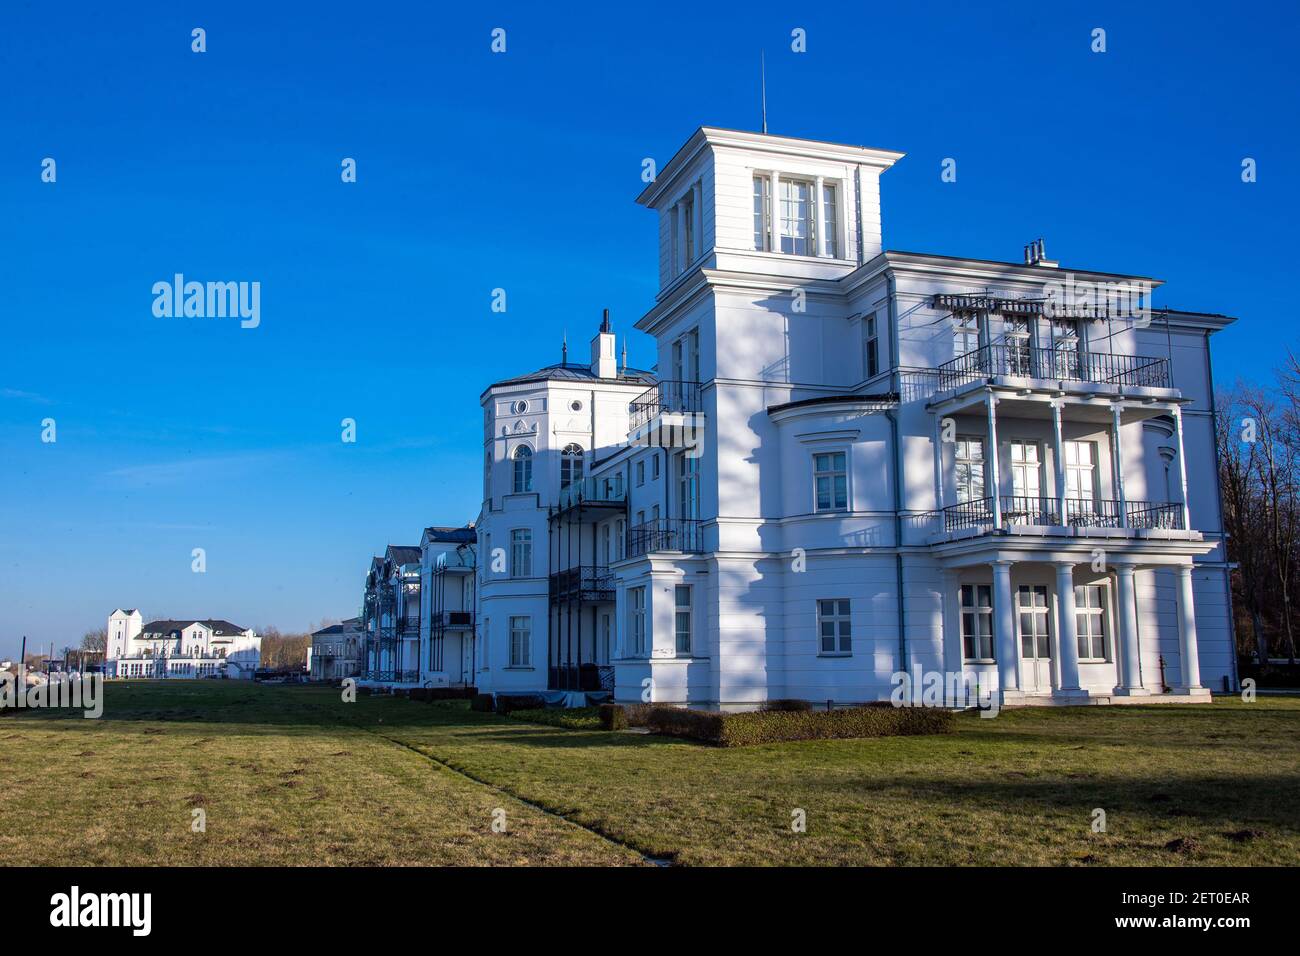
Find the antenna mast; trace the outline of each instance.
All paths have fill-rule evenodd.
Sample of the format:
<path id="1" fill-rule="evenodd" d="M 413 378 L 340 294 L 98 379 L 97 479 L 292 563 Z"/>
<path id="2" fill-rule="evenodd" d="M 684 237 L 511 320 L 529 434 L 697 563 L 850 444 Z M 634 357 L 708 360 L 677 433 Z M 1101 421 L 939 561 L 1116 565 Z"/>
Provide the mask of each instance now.
<path id="1" fill-rule="evenodd" d="M 760 51 L 761 81 L 761 97 L 762 119 L 762 132 L 765 136 L 768 132 L 766 102 L 765 63 L 765 51 Z"/>

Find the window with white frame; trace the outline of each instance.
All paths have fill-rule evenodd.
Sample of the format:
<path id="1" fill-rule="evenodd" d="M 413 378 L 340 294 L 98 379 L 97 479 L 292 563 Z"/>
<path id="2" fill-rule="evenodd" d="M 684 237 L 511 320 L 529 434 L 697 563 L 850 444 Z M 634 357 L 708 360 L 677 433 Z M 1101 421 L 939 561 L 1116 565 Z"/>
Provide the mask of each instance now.
<path id="1" fill-rule="evenodd" d="M 770 221 L 770 182 L 767 176 L 756 174 L 753 178 L 753 220 L 754 248 L 758 251 L 771 251 L 770 238 L 771 234 Z"/>
<path id="2" fill-rule="evenodd" d="M 864 346 L 864 378 L 872 378 L 879 373 L 879 343 L 877 317 L 874 313 L 864 317 L 863 324 Z"/>
<path id="3" fill-rule="evenodd" d="M 619 560 L 626 558 L 627 528 L 626 519 L 618 519 L 616 523 L 616 552 Z"/>
<path id="4" fill-rule="evenodd" d="M 607 523 L 603 526 L 602 555 L 603 559 L 602 564 L 606 565 L 610 564 L 613 556 L 612 541 L 612 525 Z"/>
<path id="5" fill-rule="evenodd" d="M 632 653 L 637 656 L 646 656 L 646 623 L 645 586 L 628 588 L 629 632 L 632 642 Z"/>
<path id="6" fill-rule="evenodd" d="M 493 458 L 490 451 L 485 454 L 484 467 L 484 498 L 491 498 L 491 477 Z"/>
<path id="7" fill-rule="evenodd" d="M 1096 477 L 1096 457 L 1093 443 L 1084 441 L 1066 441 L 1063 448 L 1066 480 L 1066 498 L 1081 504 L 1090 504 L 1095 498 Z"/>
<path id="8" fill-rule="evenodd" d="M 569 443 L 561 452 L 561 487 L 564 488 L 582 481 L 584 466 L 583 449 L 575 443 Z"/>
<path id="9" fill-rule="evenodd" d="M 692 623 L 692 587 L 688 585 L 676 585 L 675 590 L 675 643 L 676 653 L 680 655 L 689 655 L 691 651 Z"/>
<path id="10" fill-rule="evenodd" d="M 511 577 L 528 577 L 532 575 L 532 540 L 531 529 L 513 529 L 511 533 L 511 562 L 510 573 Z"/>
<path id="11" fill-rule="evenodd" d="M 820 512 L 826 511 L 845 510 L 848 504 L 847 487 L 846 453 L 842 451 L 835 452 L 821 452 L 813 454 L 815 499 L 815 511 Z"/>
<path id="12" fill-rule="evenodd" d="M 967 436 L 958 436 L 954 450 L 954 476 L 957 501 L 963 503 L 978 501 L 985 496 L 985 467 L 983 451 L 984 442 L 978 438 Z"/>
<path id="13" fill-rule="evenodd" d="M 825 183 L 822 190 L 822 230 L 824 237 L 825 255 L 838 259 L 839 254 L 838 243 L 837 188 L 835 184 Z"/>
<path id="14" fill-rule="evenodd" d="M 510 616 L 510 667 L 531 667 L 531 618 L 527 616 Z"/>
<path id="15" fill-rule="evenodd" d="M 976 350 L 981 346 L 982 317 L 978 313 L 970 312 L 963 312 L 955 314 L 953 327 L 954 337 L 954 356 L 961 356 Z"/>
<path id="16" fill-rule="evenodd" d="M 645 465 L 644 461 L 638 461 L 636 464 L 636 485 L 639 487 L 645 484 Z"/>
<path id="17" fill-rule="evenodd" d="M 817 603 L 819 646 L 820 654 L 850 654 L 852 649 L 851 640 L 851 605 L 849 599 L 819 599 Z"/>
<path id="18" fill-rule="evenodd" d="M 533 487 L 532 469 L 533 461 L 533 452 L 528 446 L 520 445 L 513 454 L 513 493 L 520 493 L 532 492 Z"/>
<path id="19" fill-rule="evenodd" d="M 695 214 L 693 187 L 680 202 L 683 227 L 682 243 L 683 255 L 682 259 L 684 267 L 693 262 L 696 257 Z"/>
<path id="20" fill-rule="evenodd" d="M 651 459 L 652 463 L 652 467 L 651 480 L 657 480 L 660 476 L 660 458 L 656 455 Z"/>
<path id="21" fill-rule="evenodd" d="M 1104 620 L 1103 589 L 1100 585 L 1075 585 L 1076 627 L 1079 659 L 1086 661 L 1104 661 L 1107 655 Z"/>
<path id="22" fill-rule="evenodd" d="M 961 585 L 960 590 L 961 614 L 961 629 L 964 659 L 974 661 L 990 661 L 994 660 L 993 637 L 993 611 L 990 585 Z"/>
<path id="23" fill-rule="evenodd" d="M 806 181 L 782 178 L 778 180 L 780 203 L 781 251 L 788 254 L 810 256 L 815 254 L 812 216 L 814 200 L 814 184 Z"/>

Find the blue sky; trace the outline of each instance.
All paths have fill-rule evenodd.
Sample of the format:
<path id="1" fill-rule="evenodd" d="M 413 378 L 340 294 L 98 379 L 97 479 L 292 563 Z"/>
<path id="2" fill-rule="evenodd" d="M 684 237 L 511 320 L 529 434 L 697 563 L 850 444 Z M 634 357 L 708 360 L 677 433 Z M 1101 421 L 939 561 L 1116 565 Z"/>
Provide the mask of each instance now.
<path id="1" fill-rule="evenodd" d="M 1235 314 L 1243 321 L 1214 341 L 1217 382 L 1265 376 L 1297 335 L 1291 302 L 1300 90 L 1293 44 L 1300 21 L 1294 6 L 1074 3 L 889 5 L 669 4 L 560 12 L 539 3 L 448 12 L 430 3 L 282 5 L 265 3 L 25 4 L 0 11 L 0 278 L 0 655 L 16 654 L 21 633 L 39 644 L 74 642 L 120 604 L 156 616 L 194 614 L 289 630 L 354 613 L 369 556 L 389 543 L 415 543 L 424 524 L 469 521 L 479 509 L 480 391 L 493 380 L 557 361 L 563 331 L 581 355 L 606 306 L 620 335 L 652 304 L 656 281 L 653 216 L 635 205 L 642 157 L 664 163 L 699 124 L 756 129 L 758 51 L 767 50 L 770 131 L 907 152 L 881 182 L 886 247 L 1011 260 L 1037 235 L 1062 264 L 1163 277 L 1158 304 Z M 180 272 L 193 279 L 261 282 L 261 322 L 153 317 L 151 285 Z M 631 364 L 649 362 L 649 342 L 633 333 Z M 1258 161 L 1258 183 L 1241 183 L 1242 158 Z M 207 53 L 191 53 L 190 30 L 207 29 Z M 340 182 L 342 158 L 357 159 L 358 182 Z M 492 28 L 506 29 L 507 53 L 490 53 Z M 342 418 L 357 420 L 357 443 L 340 442 Z M 943 158 L 957 159 L 957 183 L 940 182 Z M 191 549 L 206 549 L 207 573 L 191 573 Z M 507 289 L 508 312 L 489 311 L 495 287 Z M 1093 28 L 1106 29 L 1107 53 L 1090 52 Z M 43 158 L 57 160 L 57 182 L 40 182 Z M 807 53 L 790 51 L 792 29 L 807 31 Z M 43 418 L 56 420 L 57 442 L 41 442 Z"/>

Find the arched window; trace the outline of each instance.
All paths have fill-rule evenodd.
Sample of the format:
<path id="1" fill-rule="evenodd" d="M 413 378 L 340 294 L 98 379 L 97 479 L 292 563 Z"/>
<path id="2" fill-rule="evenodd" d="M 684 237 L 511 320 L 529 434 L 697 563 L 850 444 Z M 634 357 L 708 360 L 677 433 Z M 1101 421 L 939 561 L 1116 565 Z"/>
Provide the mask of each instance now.
<path id="1" fill-rule="evenodd" d="M 561 487 L 565 488 L 582 480 L 584 464 L 583 450 L 579 445 L 572 443 L 563 448 L 561 460 Z"/>
<path id="2" fill-rule="evenodd" d="M 513 454 L 513 493 L 523 493 L 532 491 L 533 486 L 532 477 L 532 463 L 533 451 L 526 446 L 520 445 Z"/>

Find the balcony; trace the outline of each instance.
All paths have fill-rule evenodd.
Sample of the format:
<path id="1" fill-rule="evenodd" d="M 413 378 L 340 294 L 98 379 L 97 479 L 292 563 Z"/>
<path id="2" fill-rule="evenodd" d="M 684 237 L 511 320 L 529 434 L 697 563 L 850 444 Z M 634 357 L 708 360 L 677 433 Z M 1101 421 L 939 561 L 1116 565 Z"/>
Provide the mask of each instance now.
<path id="1" fill-rule="evenodd" d="M 552 603 L 584 602 L 589 603 L 606 603 L 615 601 L 615 576 L 607 566 L 581 566 L 563 570 L 549 575 L 549 595 Z"/>
<path id="2" fill-rule="evenodd" d="M 628 557 L 636 557 L 655 552 L 667 551 L 690 552 L 701 552 L 703 548 L 701 522 L 697 519 L 656 519 L 628 529 Z"/>
<path id="3" fill-rule="evenodd" d="M 469 611 L 450 611 L 444 610 L 433 613 L 431 619 L 432 627 L 453 630 L 465 630 L 474 628 L 474 613 Z"/>
<path id="4" fill-rule="evenodd" d="M 1114 500 L 1065 498 L 1066 522 L 1060 521 L 1060 501 L 1055 498 L 1015 496 L 999 496 L 997 501 L 1003 526 L 1063 526 L 1076 529 L 1085 528 L 1186 530 L 1184 525 L 1182 505 L 1177 503 L 1138 501 L 1119 502 Z M 994 529 L 996 521 L 993 497 L 985 497 L 948 506 L 939 512 L 941 531 L 949 533 L 978 528 Z"/>
<path id="5" fill-rule="evenodd" d="M 569 484 L 560 491 L 558 502 L 558 510 L 564 511 L 581 506 L 611 507 L 618 508 L 624 507 L 626 503 L 626 492 L 622 472 L 604 476 L 589 477 Z"/>
<path id="6" fill-rule="evenodd" d="M 1173 387 L 1167 359 L 1134 355 L 1082 352 L 1075 349 L 1059 350 L 1012 343 L 997 343 L 981 347 L 940 365 L 937 370 L 939 391 L 953 389 L 969 383 L 994 377 L 1027 378 L 1059 382 L 1083 383 L 1124 388 L 1146 388 L 1169 389 Z"/>
<path id="7" fill-rule="evenodd" d="M 693 381 L 666 380 L 658 383 L 629 403 L 629 434 L 650 425 L 665 414 L 695 415 L 702 411 L 701 394 L 701 383 Z"/>

